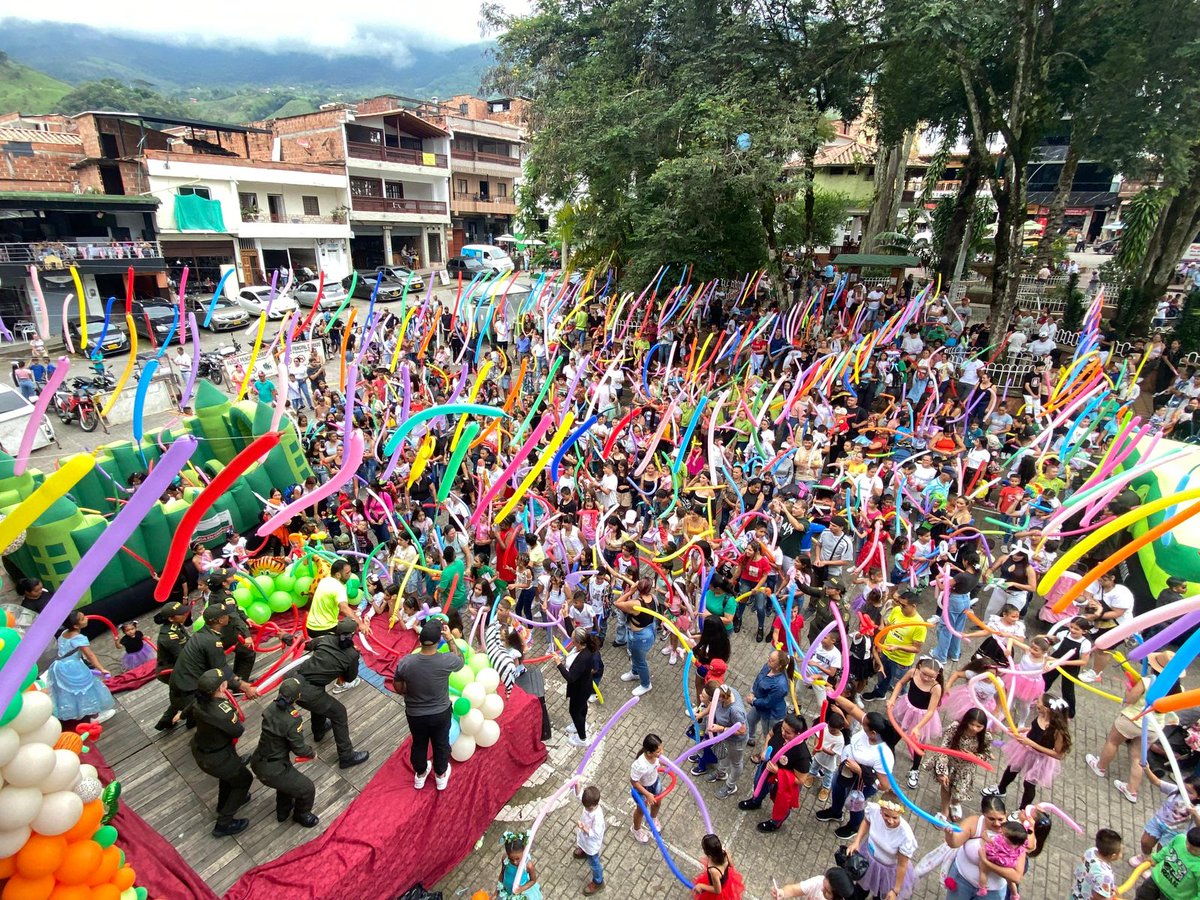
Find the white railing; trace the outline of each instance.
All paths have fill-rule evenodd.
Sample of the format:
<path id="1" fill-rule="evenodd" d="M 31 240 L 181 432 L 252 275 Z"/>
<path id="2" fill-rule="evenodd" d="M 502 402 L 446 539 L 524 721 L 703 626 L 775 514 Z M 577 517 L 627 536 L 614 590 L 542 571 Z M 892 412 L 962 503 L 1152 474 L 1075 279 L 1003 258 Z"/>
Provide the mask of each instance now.
<path id="1" fill-rule="evenodd" d="M 133 241 L 59 241 L 55 240 L 24 243 L 0 243 L 0 261 L 7 262 L 30 263 L 40 265 L 68 264 L 79 261 L 96 260 L 161 258 L 163 254 L 158 241 L 137 240 Z"/>

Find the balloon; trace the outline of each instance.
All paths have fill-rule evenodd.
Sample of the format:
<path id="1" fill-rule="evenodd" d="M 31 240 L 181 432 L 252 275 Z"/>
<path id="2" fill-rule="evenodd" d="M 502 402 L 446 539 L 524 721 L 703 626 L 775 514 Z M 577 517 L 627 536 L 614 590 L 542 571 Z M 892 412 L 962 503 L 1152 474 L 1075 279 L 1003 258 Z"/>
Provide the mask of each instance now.
<path id="1" fill-rule="evenodd" d="M 135 888 L 137 900 L 147 900 L 148 893 L 147 888 L 138 886 L 140 887 Z"/>
<path id="2" fill-rule="evenodd" d="M 6 830 L 29 825 L 34 821 L 42 807 L 43 797 L 40 788 L 35 785 L 21 787 L 7 783 L 0 791 L 0 822 Z"/>
<path id="3" fill-rule="evenodd" d="M 295 579 L 294 588 L 295 593 L 306 596 L 310 594 L 313 586 L 313 578 L 306 576 Z"/>
<path id="4" fill-rule="evenodd" d="M 2 894 L 3 900 L 48 900 L 55 886 L 55 878 L 51 875 L 47 875 L 34 879 L 25 878 L 18 875 L 9 880 L 6 884 Z"/>
<path id="5" fill-rule="evenodd" d="M 275 587 L 277 591 L 291 592 L 295 588 L 297 580 L 295 577 L 285 572 L 280 574 L 275 577 Z"/>
<path id="6" fill-rule="evenodd" d="M 123 890 L 120 896 L 120 900 L 137 900 L 138 895 L 135 888 L 131 887 Z"/>
<path id="7" fill-rule="evenodd" d="M 473 677 L 472 671 L 469 668 L 465 667 L 451 673 L 449 677 L 449 686 L 462 693 L 466 687 L 472 683 Z"/>
<path id="8" fill-rule="evenodd" d="M 455 645 L 458 647 L 464 658 L 464 661 L 469 667 L 471 659 L 475 657 L 467 641 L 461 638 L 455 638 Z"/>
<path id="9" fill-rule="evenodd" d="M 461 729 L 457 718 L 452 718 L 449 734 L 449 743 L 453 745 L 458 739 L 461 734 Z"/>
<path id="10" fill-rule="evenodd" d="M 55 763 L 52 772 L 42 782 L 39 786 L 43 793 L 71 790 L 78 780 L 80 765 L 79 756 L 69 750 L 61 749 L 52 751 L 55 757 Z"/>
<path id="11" fill-rule="evenodd" d="M 469 712 L 471 708 L 470 701 L 465 698 L 460 696 L 454 700 L 453 707 L 453 711 L 456 716 L 462 716 Z"/>
<path id="12" fill-rule="evenodd" d="M 121 863 L 121 855 L 119 849 L 114 846 L 102 850 L 100 865 L 87 878 L 86 883 L 94 887 L 110 882 L 114 876 Z"/>
<path id="13" fill-rule="evenodd" d="M 500 725 L 494 721 L 485 720 L 480 727 L 475 737 L 476 742 L 478 746 L 486 748 L 495 744 L 500 739 Z"/>
<path id="14" fill-rule="evenodd" d="M 85 763 L 81 763 L 80 768 L 80 776 L 83 778 L 88 778 L 99 779 L 98 771 L 95 766 Z"/>
<path id="15" fill-rule="evenodd" d="M 55 751 L 45 744 L 23 744 L 18 750 L 12 761 L 5 766 L 2 771 L 4 782 L 15 787 L 31 787 L 40 785 L 53 769 L 55 764 Z"/>
<path id="16" fill-rule="evenodd" d="M 48 694 L 39 691 L 27 692 L 22 698 L 23 702 L 22 710 L 9 724 L 12 729 L 19 734 L 24 735 L 41 727 L 51 716 L 53 712 L 53 702 Z"/>
<path id="17" fill-rule="evenodd" d="M 58 718 L 50 717 L 41 726 L 21 736 L 21 744 L 41 744 L 52 748 L 62 733 L 62 727 Z M 28 698 L 34 691 L 22 695 L 23 703 L 28 704 Z"/>
<path id="18" fill-rule="evenodd" d="M 121 891 L 116 885 L 110 882 L 106 882 L 93 887 L 91 895 L 92 900 L 119 900 Z"/>
<path id="19" fill-rule="evenodd" d="M 101 859 L 103 848 L 90 838 L 69 843 L 63 861 L 55 873 L 58 881 L 64 884 L 71 885 L 82 884 L 99 865 Z"/>
<path id="20" fill-rule="evenodd" d="M 347 598 L 350 600 L 356 600 L 360 591 L 360 584 L 353 584 L 348 581 L 346 586 L 347 594 Z"/>
<path id="21" fill-rule="evenodd" d="M 136 876 L 134 870 L 129 865 L 123 865 L 118 871 L 114 879 L 113 883 L 119 891 L 123 893 L 127 889 L 132 887 Z"/>
<path id="22" fill-rule="evenodd" d="M 0 726 L 6 725 L 19 714 L 22 706 L 22 699 L 20 695 L 20 685 L 18 685 L 14 696 L 8 701 L 8 705 L 0 716 Z"/>
<path id="23" fill-rule="evenodd" d="M 4 726 L 0 728 L 0 768 L 2 768 L 10 762 L 16 754 L 20 746 L 20 736 L 10 727 Z"/>
<path id="24" fill-rule="evenodd" d="M 53 874 L 62 862 L 68 846 L 67 842 L 62 837 L 49 837 L 33 834 L 16 856 L 16 867 L 19 874 L 24 877 L 34 879 Z"/>
<path id="25" fill-rule="evenodd" d="M 95 542 L 72 569 L 29 629 L 7 664 L 0 669 L 0 708 L 5 708 L 19 692 L 23 673 L 36 662 L 43 648 L 52 643 L 57 626 L 77 604 L 96 576 L 119 551 L 173 481 L 198 446 L 197 438 L 189 435 L 180 438 L 172 444 Z M 176 580 L 173 574 L 167 587 L 169 592 Z"/>
<path id="26" fill-rule="evenodd" d="M 504 707 L 504 701 L 502 697 L 494 693 L 486 696 L 480 710 L 486 720 L 495 720 L 502 714 Z"/>
<path id="27" fill-rule="evenodd" d="M 71 790 L 64 790 L 44 795 L 41 810 L 31 824 L 32 830 L 43 835 L 61 835 L 70 830 L 79 820 L 83 811 L 83 800 Z"/>
<path id="28" fill-rule="evenodd" d="M 311 601 L 311 594 L 306 593 L 294 597 L 296 606 L 303 608 Z"/>
<path id="29" fill-rule="evenodd" d="M 474 754 L 476 747 L 476 742 L 474 738 L 463 733 L 451 746 L 451 755 L 454 760 L 458 762 L 464 762 L 470 759 Z"/>
<path id="30" fill-rule="evenodd" d="M 285 507 L 257 529 L 258 536 L 265 537 L 277 529 L 288 524 L 295 515 L 337 493 L 341 487 L 352 479 L 361 464 L 365 450 L 364 436 L 360 431 L 356 431 L 347 440 L 346 452 L 342 468 L 325 483 L 310 493 L 306 493 Z"/>
<path id="31" fill-rule="evenodd" d="M 17 825 L 13 824 L 8 828 L 0 832 L 0 858 L 15 855 L 28 840 L 31 835 L 31 829 L 26 825 Z M 7 819 L 4 824 L 9 824 Z"/>
<path id="32" fill-rule="evenodd" d="M 106 824 L 113 819 L 117 815 L 119 808 L 118 802 L 121 792 L 121 785 L 119 781 L 113 781 L 104 787 L 101 798 L 104 806 L 104 813 L 101 819 L 102 824 Z"/>
<path id="33" fill-rule="evenodd" d="M 485 668 L 476 676 L 475 683 L 483 688 L 485 693 L 492 693 L 496 692 L 499 686 L 500 682 L 499 674 L 493 668 Z"/>
<path id="34" fill-rule="evenodd" d="M 49 900 L 91 900 L 92 895 L 91 890 L 88 886 L 80 884 L 66 885 L 64 884 L 60 881 L 51 894 Z"/>
<path id="35" fill-rule="evenodd" d="M 233 590 L 232 595 L 240 608 L 244 609 L 252 602 L 253 598 L 251 590 L 244 585 L 239 585 Z"/>
<path id="36" fill-rule="evenodd" d="M 284 612 L 292 607 L 293 603 L 292 596 L 286 592 L 277 590 L 269 596 L 267 603 L 272 612 L 279 613 Z"/>
<path id="37" fill-rule="evenodd" d="M 462 689 L 462 696 L 470 702 L 472 709 L 477 709 L 481 706 L 486 694 L 483 685 L 477 682 L 472 682 Z"/>
<path id="38" fill-rule="evenodd" d="M 473 708 L 465 715 L 459 718 L 460 731 L 462 735 L 474 737 L 479 731 L 481 726 L 485 721 L 481 711 Z"/>
<path id="39" fill-rule="evenodd" d="M 103 785 L 99 779 L 91 777 L 81 777 L 79 781 L 73 789 L 74 791 L 86 805 L 92 801 L 102 798 Z"/>
<path id="40" fill-rule="evenodd" d="M 92 836 L 100 826 L 104 811 L 103 801 L 98 799 L 86 803 L 79 821 L 67 832 L 63 836 L 71 843 L 91 840 Z"/>
<path id="41" fill-rule="evenodd" d="M 747 133 L 744 132 L 737 135 L 736 140 L 736 144 L 739 150 L 746 151 L 750 149 L 752 145 L 752 137 Z"/>
<path id="42" fill-rule="evenodd" d="M 485 654 L 474 654 L 467 664 L 468 666 L 476 675 L 481 671 L 490 667 L 490 661 Z"/>
<path id="43" fill-rule="evenodd" d="M 104 825 L 94 833 L 92 840 L 102 848 L 107 848 L 111 846 L 116 842 L 118 835 L 116 828 L 110 825 Z"/>
<path id="44" fill-rule="evenodd" d="M 11 878 L 16 873 L 15 856 L 11 856 L 0 858 L 0 880 Z"/>
<path id="45" fill-rule="evenodd" d="M 275 589 L 273 576 L 267 574 L 261 574 L 254 577 L 252 580 L 260 592 L 259 597 L 269 597 Z"/>
<path id="46" fill-rule="evenodd" d="M 45 479 L 28 497 L 23 500 L 0 521 L 0 547 L 7 547 L 49 508 L 52 503 L 63 496 L 95 467 L 95 457 L 89 454 L 78 454 L 71 457 Z"/>
<path id="47" fill-rule="evenodd" d="M 246 613 L 249 619 L 257 624 L 264 624 L 270 619 L 271 613 L 270 606 L 260 601 L 252 603 Z"/>

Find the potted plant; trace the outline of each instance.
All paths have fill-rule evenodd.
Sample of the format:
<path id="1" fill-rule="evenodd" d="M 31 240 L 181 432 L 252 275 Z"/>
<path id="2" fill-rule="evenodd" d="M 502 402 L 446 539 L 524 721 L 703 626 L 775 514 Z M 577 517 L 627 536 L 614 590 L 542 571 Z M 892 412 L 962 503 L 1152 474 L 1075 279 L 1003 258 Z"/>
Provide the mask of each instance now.
<path id="1" fill-rule="evenodd" d="M 346 222 L 350 208 L 345 205 L 340 205 L 331 210 L 331 216 L 334 223 L 342 224 Z"/>

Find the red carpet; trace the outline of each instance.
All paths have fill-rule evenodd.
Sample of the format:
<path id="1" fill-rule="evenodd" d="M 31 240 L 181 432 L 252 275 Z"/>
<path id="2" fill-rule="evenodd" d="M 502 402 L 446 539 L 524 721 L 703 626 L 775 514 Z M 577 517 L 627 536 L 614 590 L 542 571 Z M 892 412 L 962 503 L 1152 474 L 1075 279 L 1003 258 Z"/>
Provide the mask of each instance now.
<path id="1" fill-rule="evenodd" d="M 360 640 L 356 640 L 356 646 L 360 652 L 364 663 L 374 671 L 384 676 L 387 690 L 393 690 L 392 677 L 398 660 L 411 652 L 417 645 L 417 634 L 411 629 L 406 629 L 398 622 L 394 629 L 389 630 L 387 616 L 378 616 L 371 619 L 368 640 L 375 653 L 367 651 Z"/>
<path id="2" fill-rule="evenodd" d="M 104 682 L 111 693 L 134 690 L 154 680 L 156 669 L 156 660 L 150 660 L 132 669 L 113 676 Z"/>
<path id="3" fill-rule="evenodd" d="M 387 761 L 362 792 L 322 835 L 272 861 L 247 871 L 225 896 L 225 900 L 353 897 L 357 900 L 393 900 L 419 882 L 434 884 L 467 856 L 494 818 L 547 755 L 540 738 L 541 710 L 536 699 L 515 688 L 501 717 L 501 740 L 491 748 L 479 750 L 468 763 L 455 764 L 448 790 L 439 794 L 431 784 L 419 792 L 413 789 L 407 739 Z M 166 897 L 187 896 L 165 892 Z"/>

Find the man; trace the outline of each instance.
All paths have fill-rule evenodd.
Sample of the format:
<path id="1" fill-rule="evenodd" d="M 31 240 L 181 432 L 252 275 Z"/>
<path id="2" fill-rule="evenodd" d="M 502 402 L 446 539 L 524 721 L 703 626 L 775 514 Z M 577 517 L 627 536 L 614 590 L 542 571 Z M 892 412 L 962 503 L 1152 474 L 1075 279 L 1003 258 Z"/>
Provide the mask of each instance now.
<path id="1" fill-rule="evenodd" d="M 414 772 L 414 788 L 423 789 L 431 770 L 435 777 L 436 790 L 441 791 L 446 788 L 451 773 L 449 736 L 452 709 L 449 691 L 449 676 L 465 666 L 463 657 L 447 625 L 432 618 L 424 621 L 419 636 L 421 652 L 404 657 L 397 665 L 394 676 L 395 689 L 405 697 L 405 713 L 412 739 L 410 759 Z M 437 653 L 441 640 L 446 640 L 448 653 Z M 432 743 L 432 764 L 429 763 L 429 752 Z"/>
<path id="2" fill-rule="evenodd" d="M 249 681 L 256 659 L 256 652 L 253 646 L 253 637 L 247 618 L 232 594 L 236 573 L 231 569 L 215 571 L 208 579 L 209 587 L 211 592 L 207 600 L 207 606 L 217 606 L 225 611 L 229 618 L 221 633 L 221 637 L 225 647 L 235 646 L 234 655 L 233 671 L 241 681 Z"/>
<path id="3" fill-rule="evenodd" d="M 260 370 L 256 377 L 253 385 L 258 397 L 259 401 L 265 404 L 271 404 L 274 399 L 276 391 L 276 386 L 267 376 L 265 371 Z"/>
<path id="4" fill-rule="evenodd" d="M 221 668 L 212 668 L 202 673 L 196 680 L 196 701 L 192 708 L 196 723 L 196 732 L 191 741 L 192 755 L 201 771 L 218 779 L 217 821 L 212 830 L 213 837 L 229 836 L 242 832 L 248 825 L 250 820 L 234 818 L 234 814 L 248 799 L 253 777 L 236 752 L 235 742 L 245 732 L 237 711 L 228 700 L 220 697 L 228 683 Z"/>
<path id="5" fill-rule="evenodd" d="M 1149 876 L 1138 885 L 1134 900 L 1193 900 L 1200 895 L 1200 827 L 1192 827 L 1184 834 L 1177 835 L 1151 855 L 1154 863 Z"/>
<path id="6" fill-rule="evenodd" d="M 195 726 L 195 718 L 192 712 L 192 705 L 198 690 L 201 676 L 211 670 L 220 670 L 232 688 L 243 692 L 248 699 L 258 696 L 257 690 L 248 682 L 243 682 L 237 674 L 227 675 L 227 663 L 220 632 L 229 622 L 228 612 L 222 606 L 210 605 L 203 611 L 204 627 L 185 644 L 176 661 L 169 680 L 169 707 L 155 726 L 156 730 L 164 730 L 173 724 L 178 714 L 184 712 L 190 728 Z"/>
<path id="7" fill-rule="evenodd" d="M 315 590 L 309 608 L 306 630 L 310 638 L 333 633 L 341 615 L 355 621 L 359 629 L 366 633 L 367 627 L 356 610 L 349 602 L 346 586 L 352 574 L 350 563 L 339 558 L 331 564 L 329 575 L 321 579 Z"/>
<path id="8" fill-rule="evenodd" d="M 190 612 L 190 608 L 179 601 L 173 601 L 166 604 L 156 619 L 162 625 L 156 643 L 156 676 L 159 681 L 165 684 L 169 683 L 170 674 L 183 650 L 194 632 L 184 624 Z"/>
<path id="9" fill-rule="evenodd" d="M 814 583 L 819 587 L 830 579 L 840 579 L 843 567 L 853 562 L 853 548 L 851 538 L 845 533 L 846 523 L 844 518 L 836 515 L 831 521 L 829 526 L 812 544 L 812 561 L 814 569 Z"/>
<path id="10" fill-rule="evenodd" d="M 435 590 L 435 601 L 444 608 L 452 608 L 460 611 L 465 607 L 468 597 L 468 589 L 464 562 L 457 557 L 454 547 L 448 546 L 443 549 L 443 559 L 444 563 L 440 579 Z"/>
<path id="11" fill-rule="evenodd" d="M 916 602 L 919 592 L 910 589 L 901 592 L 898 605 L 889 611 L 883 622 L 883 626 L 896 626 L 884 635 L 880 653 L 883 670 L 874 689 L 863 697 L 864 701 L 885 698 L 893 687 L 913 664 L 927 634 L 927 622 L 916 612 Z"/>
<path id="12" fill-rule="evenodd" d="M 296 770 L 290 757 L 294 754 L 298 758 L 312 758 L 315 752 L 305 743 L 303 736 L 303 722 L 295 703 L 301 692 L 301 681 L 290 676 L 281 682 L 277 699 L 264 710 L 259 743 L 250 760 L 250 766 L 253 773 L 262 783 L 276 789 L 276 817 L 278 822 L 285 822 L 289 816 L 302 827 L 311 828 L 318 824 L 319 818 L 312 813 L 315 796 L 315 787 L 311 779 Z"/>
<path id="13" fill-rule="evenodd" d="M 325 688 L 340 678 L 347 685 L 357 682 L 360 656 L 353 643 L 353 635 L 358 626 L 352 619 L 343 619 L 336 624 L 332 633 L 319 636 L 313 642 L 309 658 L 299 667 L 298 675 L 301 682 L 298 702 L 300 707 L 311 713 L 313 741 L 319 744 L 331 727 L 338 753 L 340 767 L 344 769 L 361 764 L 369 758 L 368 751 L 355 751 L 350 736 L 346 707 L 341 702 L 327 695 Z"/>
<path id="14" fill-rule="evenodd" d="M 1117 583 L 1116 571 L 1109 571 L 1100 576 L 1097 586 L 1082 616 L 1092 624 L 1093 631 L 1087 636 L 1094 642 L 1106 631 L 1129 622 L 1133 617 L 1134 596 L 1128 587 Z M 1091 667 L 1079 674 L 1079 680 L 1090 683 L 1099 681 L 1110 660 L 1110 654 L 1095 647 L 1091 657 Z"/>

